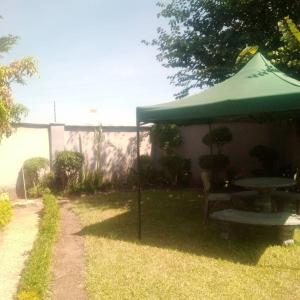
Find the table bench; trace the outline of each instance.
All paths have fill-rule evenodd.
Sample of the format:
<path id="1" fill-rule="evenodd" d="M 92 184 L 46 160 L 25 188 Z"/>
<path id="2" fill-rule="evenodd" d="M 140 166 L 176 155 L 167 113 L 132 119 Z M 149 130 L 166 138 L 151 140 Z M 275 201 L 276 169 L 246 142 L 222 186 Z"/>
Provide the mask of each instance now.
<path id="1" fill-rule="evenodd" d="M 269 226 L 276 226 L 281 228 L 279 237 L 280 241 L 284 244 L 288 244 L 292 243 L 293 239 L 293 235 L 295 227 L 300 226 L 300 215 L 292 214 L 285 212 L 270 213 L 266 212 L 259 212 L 245 211 L 234 209 L 227 209 L 225 210 L 217 211 L 210 214 L 210 217 L 216 220 L 228 223 L 244 224 L 248 225 Z"/>

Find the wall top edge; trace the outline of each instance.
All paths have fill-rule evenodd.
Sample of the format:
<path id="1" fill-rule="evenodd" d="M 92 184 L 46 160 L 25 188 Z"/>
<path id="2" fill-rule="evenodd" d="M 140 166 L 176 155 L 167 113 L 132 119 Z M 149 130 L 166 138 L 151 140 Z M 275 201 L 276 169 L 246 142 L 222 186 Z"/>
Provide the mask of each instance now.
<path id="1" fill-rule="evenodd" d="M 18 128 L 22 128 L 20 127 L 27 128 L 48 128 L 54 126 L 64 126 L 65 130 L 68 131 L 76 130 L 89 131 L 93 131 L 99 129 L 99 126 L 87 125 L 66 125 L 62 123 L 51 123 L 47 124 L 35 123 L 16 123 L 18 124 L 13 124 L 13 127 Z M 135 132 L 137 128 L 136 126 L 101 126 L 101 127 L 103 131 L 122 132 Z M 140 131 L 149 131 L 151 127 L 149 126 L 142 126 L 144 127 L 140 127 Z"/>
<path id="2" fill-rule="evenodd" d="M 101 126 L 101 129 L 105 132 L 136 132 L 137 128 L 136 126 Z M 99 129 L 99 126 L 79 125 L 65 125 L 65 130 L 68 131 L 76 130 L 87 131 L 94 131 Z M 149 131 L 151 127 L 142 127 L 141 126 L 140 131 Z"/>

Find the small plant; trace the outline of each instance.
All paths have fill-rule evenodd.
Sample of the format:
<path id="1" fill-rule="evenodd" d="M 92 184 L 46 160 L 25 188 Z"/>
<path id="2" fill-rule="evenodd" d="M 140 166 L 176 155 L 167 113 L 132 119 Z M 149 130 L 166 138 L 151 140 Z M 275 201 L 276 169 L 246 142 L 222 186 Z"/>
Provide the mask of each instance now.
<path id="1" fill-rule="evenodd" d="M 77 152 L 69 151 L 63 151 L 58 153 L 54 162 L 54 172 L 56 181 L 58 188 L 64 190 L 68 189 L 79 181 L 84 161 L 84 157 L 81 153 Z"/>
<path id="2" fill-rule="evenodd" d="M 12 216 L 12 206 L 7 193 L 1 193 L 0 196 L 0 229 L 2 229 L 10 220 Z"/>

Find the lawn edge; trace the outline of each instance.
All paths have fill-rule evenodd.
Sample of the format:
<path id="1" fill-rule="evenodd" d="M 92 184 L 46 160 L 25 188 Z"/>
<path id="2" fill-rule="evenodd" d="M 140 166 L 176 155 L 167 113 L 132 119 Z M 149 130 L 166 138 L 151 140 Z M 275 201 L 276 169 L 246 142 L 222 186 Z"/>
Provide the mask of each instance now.
<path id="1" fill-rule="evenodd" d="M 46 194 L 43 197 L 43 206 L 40 223 L 39 224 L 39 232 L 21 275 L 20 281 L 16 298 L 19 300 L 25 300 L 29 299 L 33 300 L 44 299 L 48 290 L 48 286 L 50 281 L 50 269 L 53 252 L 53 247 L 57 236 L 60 217 L 60 209 L 57 200 L 54 195 Z"/>

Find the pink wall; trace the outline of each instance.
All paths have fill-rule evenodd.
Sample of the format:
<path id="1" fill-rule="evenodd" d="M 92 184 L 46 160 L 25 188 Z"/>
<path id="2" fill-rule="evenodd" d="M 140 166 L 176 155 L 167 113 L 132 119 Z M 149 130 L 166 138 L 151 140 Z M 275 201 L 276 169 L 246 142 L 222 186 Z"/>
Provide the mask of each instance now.
<path id="1" fill-rule="evenodd" d="M 270 124 L 242 123 L 234 123 L 230 124 L 215 124 L 211 127 L 225 126 L 229 127 L 233 136 L 233 141 L 224 146 L 224 154 L 228 155 L 232 166 L 242 175 L 248 176 L 251 170 L 259 167 L 257 161 L 249 156 L 249 152 L 251 148 L 258 144 L 268 145 L 277 149 L 280 154 L 280 160 L 279 164 L 297 159 L 300 163 L 300 154 L 297 150 L 298 147 L 294 147 L 288 146 L 296 143 L 294 135 L 290 144 L 288 141 L 291 131 L 289 127 L 281 126 L 283 125 L 278 126 Z M 193 177 L 196 182 L 200 180 L 200 167 L 198 163 L 199 156 L 205 154 L 209 154 L 210 149 L 202 143 L 202 138 L 209 130 L 208 125 L 194 125 L 192 126 L 182 127 L 184 143 L 180 150 L 179 148 L 179 153 L 192 160 L 192 169 Z M 287 148 L 292 151 L 292 155 L 286 155 Z M 300 142 L 298 140 L 298 145 L 300 146 Z"/>
<path id="2" fill-rule="evenodd" d="M 53 159 L 57 151 L 68 150 L 82 151 L 86 160 L 86 168 L 94 168 L 96 163 L 95 154 L 95 131 L 98 127 L 92 126 L 68 126 L 61 124 L 20 124 L 14 134 L 0 144 L 2 166 L 10 165 L 10 169 L 3 169 L 4 176 L 0 179 L 0 187 L 15 187 L 19 170 L 25 159 L 37 156 Z M 249 150 L 257 144 L 269 145 L 277 149 L 280 154 L 279 165 L 290 162 L 295 166 L 300 166 L 300 137 L 299 130 L 288 124 L 273 125 L 275 124 L 235 123 L 233 124 L 223 124 L 230 127 L 233 135 L 233 141 L 224 147 L 224 153 L 230 157 L 231 164 L 243 174 L 248 175 L 252 169 L 257 168 L 257 162 L 249 156 Z M 106 178 L 110 180 L 124 177 L 130 168 L 136 156 L 136 128 L 128 126 L 121 127 L 107 126 L 103 128 L 103 137 L 100 144 L 101 160 L 100 164 Z M 209 154 L 209 148 L 202 143 L 202 138 L 208 131 L 208 125 L 195 125 L 182 128 L 184 144 L 178 151 L 184 156 L 191 159 L 193 178 L 196 183 L 200 182 L 200 168 L 198 164 L 199 155 Z M 149 127 L 142 133 L 143 137 L 141 144 L 141 154 L 151 154 L 158 162 L 160 151 L 151 147 L 148 134 Z M 218 127 L 222 124 L 213 125 Z"/>
<path id="3" fill-rule="evenodd" d="M 71 126 L 66 126 L 65 129 L 64 138 L 65 150 L 69 150 L 82 152 L 85 158 L 85 169 L 95 169 L 97 162 L 97 151 L 100 151 L 100 166 L 107 180 L 116 179 L 124 180 L 136 157 L 136 133 L 135 128 L 129 127 L 103 127 L 103 131 L 101 136 L 101 140 L 97 142 L 97 128 L 95 127 L 88 128 Z M 141 154 L 151 154 L 151 147 L 147 131 L 140 134 L 144 137 L 141 142 Z"/>

